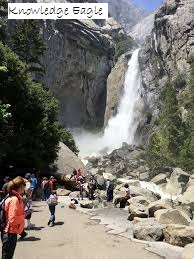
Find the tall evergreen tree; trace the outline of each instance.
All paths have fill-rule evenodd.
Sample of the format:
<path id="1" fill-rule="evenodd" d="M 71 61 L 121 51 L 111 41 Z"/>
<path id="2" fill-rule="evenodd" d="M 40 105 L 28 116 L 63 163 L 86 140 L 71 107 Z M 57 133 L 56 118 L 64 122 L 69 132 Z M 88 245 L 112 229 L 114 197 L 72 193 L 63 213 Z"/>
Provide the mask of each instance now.
<path id="1" fill-rule="evenodd" d="M 6 24 L 5 19 L 7 16 L 7 12 L 8 4 L 7 0 L 1 0 L 0 3 L 0 41 L 4 41 L 5 39 L 5 30 Z"/>
<path id="2" fill-rule="evenodd" d="M 37 20 L 21 20 L 17 22 L 15 35 L 13 36 L 12 47 L 15 53 L 19 56 L 21 60 L 26 62 L 28 64 L 30 72 L 34 72 L 40 74 L 44 73 L 44 69 L 41 63 L 41 57 L 44 53 L 45 49 L 45 46 L 42 38 L 40 34 L 39 25 L 39 21 Z"/>

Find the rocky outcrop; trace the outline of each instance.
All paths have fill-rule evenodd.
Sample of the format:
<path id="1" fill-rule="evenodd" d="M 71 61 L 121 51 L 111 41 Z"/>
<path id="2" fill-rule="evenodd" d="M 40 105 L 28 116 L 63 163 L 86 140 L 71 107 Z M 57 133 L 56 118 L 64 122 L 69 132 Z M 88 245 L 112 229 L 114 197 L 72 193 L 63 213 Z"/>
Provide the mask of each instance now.
<path id="1" fill-rule="evenodd" d="M 55 175 L 62 180 L 65 179 L 65 176 L 72 173 L 75 167 L 76 170 L 81 169 L 82 174 L 86 174 L 86 170 L 84 165 L 80 159 L 64 144 L 62 143 L 59 144 L 58 158 L 55 163 L 56 170 Z"/>
<path id="2" fill-rule="evenodd" d="M 152 13 L 146 17 L 141 21 L 136 24 L 130 31 L 129 33 L 132 38 L 136 40 L 135 41 L 139 43 L 139 44 L 143 44 L 145 41 L 146 37 L 150 36 L 152 30 L 154 26 L 154 21 L 155 13 Z"/>
<path id="3" fill-rule="evenodd" d="M 107 93 L 106 108 L 104 120 L 104 126 L 107 126 L 108 121 L 112 116 L 116 115 L 119 102 L 123 87 L 125 78 L 125 74 L 127 70 L 127 65 L 129 57 L 125 56 L 127 55 L 122 55 L 117 62 L 111 71 L 111 72 L 108 77 L 107 84 Z"/>
<path id="4" fill-rule="evenodd" d="M 91 128 L 99 127 L 103 125 L 105 106 L 106 108 L 106 81 L 112 65 L 112 60 L 114 52 L 110 37 L 103 33 L 103 31 L 91 22 L 87 24 L 77 20 L 59 20 L 55 21 L 48 21 L 42 24 L 42 32 L 45 44 L 46 44 L 46 51 L 43 60 L 43 64 L 46 71 L 45 75 L 42 81 L 59 101 L 59 122 L 64 126 L 75 127 L 81 126 Z"/>
<path id="5" fill-rule="evenodd" d="M 167 0 L 155 15 L 154 28 L 150 37 L 146 42 L 144 49 L 140 52 L 140 64 L 142 75 L 142 83 L 144 91 L 144 96 L 147 107 L 145 112 L 150 115 L 151 119 L 146 122 L 143 128 L 142 135 L 143 136 L 142 141 L 146 144 L 154 126 L 154 122 L 158 115 L 160 110 L 160 96 L 161 90 L 169 78 L 170 80 L 176 79 L 178 75 L 189 75 L 191 61 L 194 59 L 194 40 L 193 36 L 194 32 L 194 22 L 193 18 L 194 8 L 194 4 L 193 0 Z M 182 90 L 183 89 L 177 89 L 177 93 Z M 182 76 L 181 80 L 185 80 Z M 185 87 L 183 83 L 181 87 Z"/>

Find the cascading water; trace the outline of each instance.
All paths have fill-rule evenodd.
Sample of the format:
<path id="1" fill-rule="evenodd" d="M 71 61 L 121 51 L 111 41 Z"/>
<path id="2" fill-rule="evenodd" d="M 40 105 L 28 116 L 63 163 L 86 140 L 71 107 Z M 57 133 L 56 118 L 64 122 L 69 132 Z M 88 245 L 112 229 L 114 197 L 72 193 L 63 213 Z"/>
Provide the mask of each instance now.
<path id="1" fill-rule="evenodd" d="M 89 134 L 84 132 L 84 133 L 78 136 L 75 135 L 75 139 L 79 149 L 82 157 L 89 155 L 89 156 L 100 153 L 100 151 L 106 149 L 107 152 L 110 152 L 115 149 L 121 147 L 122 142 L 126 142 L 130 144 L 134 144 L 134 137 L 140 120 L 141 104 L 142 104 L 140 91 L 141 85 L 141 80 L 138 59 L 139 48 L 133 52 L 133 53 L 131 58 L 128 63 L 128 69 L 126 73 L 123 92 L 119 106 L 117 115 L 113 117 L 109 120 L 108 125 L 105 130 L 103 136 Z"/>

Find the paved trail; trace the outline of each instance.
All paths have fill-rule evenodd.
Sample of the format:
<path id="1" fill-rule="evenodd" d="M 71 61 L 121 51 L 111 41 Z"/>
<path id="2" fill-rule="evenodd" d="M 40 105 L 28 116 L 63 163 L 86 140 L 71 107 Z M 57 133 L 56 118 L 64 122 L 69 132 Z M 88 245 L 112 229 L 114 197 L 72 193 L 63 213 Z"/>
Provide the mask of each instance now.
<path id="1" fill-rule="evenodd" d="M 89 216 L 77 211 L 72 210 L 66 207 L 62 209 L 60 205 L 57 206 L 56 214 L 56 218 L 58 222 L 56 226 L 52 227 L 47 227 L 48 217 L 48 208 L 43 202 L 39 202 L 34 208 L 35 211 L 31 222 L 36 224 L 36 229 L 34 230 L 28 231 L 29 234 L 25 241 L 18 242 L 14 259 L 159 259 L 160 257 L 149 252 L 144 249 L 144 245 L 131 242 L 125 238 L 115 235 L 106 234 L 107 229 L 104 226 L 100 225 L 95 221 L 89 220 Z"/>

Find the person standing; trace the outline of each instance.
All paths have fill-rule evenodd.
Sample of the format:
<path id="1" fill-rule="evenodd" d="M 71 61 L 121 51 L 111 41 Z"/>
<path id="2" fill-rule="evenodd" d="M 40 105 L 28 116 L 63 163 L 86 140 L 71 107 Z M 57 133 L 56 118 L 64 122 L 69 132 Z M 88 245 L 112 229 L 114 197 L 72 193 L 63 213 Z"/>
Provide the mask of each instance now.
<path id="1" fill-rule="evenodd" d="M 42 200 L 45 201 L 49 198 L 49 183 L 47 178 L 45 177 L 44 176 L 42 183 L 41 184 L 43 195 Z"/>
<path id="2" fill-rule="evenodd" d="M 109 202 L 113 201 L 113 195 L 114 187 L 112 182 L 108 179 L 107 180 L 106 184 L 107 196 L 107 202 Z"/>
<path id="3" fill-rule="evenodd" d="M 32 174 L 31 177 L 31 187 L 32 195 L 31 195 L 33 200 L 34 197 L 35 199 L 35 193 L 37 188 L 38 182 L 37 178 L 36 178 L 35 174 Z"/>
<path id="4" fill-rule="evenodd" d="M 20 235 L 24 228 L 24 206 L 23 201 L 21 196 L 24 192 L 25 188 L 25 182 L 23 178 L 19 176 L 11 180 L 8 184 L 8 189 L 9 197 L 5 200 L 4 209 L 5 211 L 6 225 L 4 229 L 1 233 L 2 247 L 2 259 L 12 259 L 13 257 L 17 242 L 17 236 L 19 233 Z"/>
<path id="5" fill-rule="evenodd" d="M 92 177 L 91 175 L 90 180 L 88 183 L 89 195 L 89 200 L 94 200 L 95 198 L 94 199 L 94 194 L 96 187 L 96 180 L 95 180 L 93 175 Z"/>

